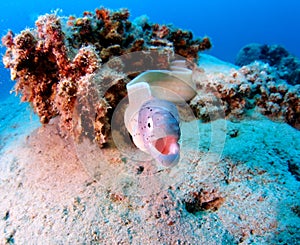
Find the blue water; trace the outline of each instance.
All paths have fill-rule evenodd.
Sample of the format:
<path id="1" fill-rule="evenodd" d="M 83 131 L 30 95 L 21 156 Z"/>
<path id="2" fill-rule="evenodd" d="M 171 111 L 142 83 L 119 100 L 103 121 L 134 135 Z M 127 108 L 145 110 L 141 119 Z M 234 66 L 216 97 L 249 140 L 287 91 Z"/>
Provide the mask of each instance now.
<path id="1" fill-rule="evenodd" d="M 175 0 L 142 0 L 104 0 L 100 1 L 92 0 L 83 1 L 75 0 L 55 0 L 45 1 L 25 0 L 3 1 L 0 2 L 0 25 L 1 35 L 5 35 L 8 29 L 10 29 L 17 33 L 27 27 L 33 27 L 38 15 L 48 13 L 52 10 L 57 9 L 62 9 L 62 15 L 68 15 L 73 14 L 79 16 L 84 10 L 93 10 L 98 7 L 102 6 L 114 9 L 125 7 L 131 10 L 131 19 L 144 14 L 149 15 L 150 21 L 160 23 L 172 23 L 180 28 L 192 30 L 196 36 L 201 36 L 208 35 L 211 39 L 213 43 L 213 47 L 208 53 L 229 62 L 233 62 L 239 49 L 245 45 L 253 42 L 269 44 L 279 44 L 284 46 L 288 51 L 300 58 L 300 37 L 299 33 L 300 27 L 300 0 L 289 0 L 285 1 L 279 0 L 202 0 L 181 1 Z M 11 88 L 14 83 L 10 81 L 9 71 L 3 67 L 1 62 L 0 69 L 0 99 L 7 97 Z M 0 50 L 1 54 L 6 50 L 2 47 Z"/>

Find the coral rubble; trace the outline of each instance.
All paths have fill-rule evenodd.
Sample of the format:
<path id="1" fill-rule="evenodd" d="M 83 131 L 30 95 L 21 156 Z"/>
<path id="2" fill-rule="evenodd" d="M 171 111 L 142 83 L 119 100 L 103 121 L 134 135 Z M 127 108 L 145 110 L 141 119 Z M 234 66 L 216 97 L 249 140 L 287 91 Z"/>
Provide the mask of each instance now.
<path id="1" fill-rule="evenodd" d="M 201 189 L 200 191 L 190 192 L 186 197 L 184 201 L 185 206 L 186 210 L 190 213 L 194 213 L 205 210 L 209 210 L 216 211 L 223 203 L 225 199 L 218 194 L 216 190 L 212 190 L 208 191 Z"/>
<path id="2" fill-rule="evenodd" d="M 218 73 L 206 73 L 200 70 L 198 75 L 195 80 L 199 90 L 198 95 L 189 103 L 196 116 L 204 121 L 209 121 L 221 117 L 223 112 L 224 116 L 236 118 L 242 117 L 248 110 L 255 109 L 264 115 L 268 116 L 272 119 L 279 119 L 284 121 L 296 128 L 300 129 L 300 85 L 294 85 L 288 84 L 285 80 L 281 79 L 276 69 L 265 63 L 259 62 L 254 62 L 241 68 L 233 69 L 228 74 Z"/>
<path id="3" fill-rule="evenodd" d="M 293 85 L 300 84 L 300 60 L 296 57 L 292 55 L 283 47 L 279 45 L 270 45 L 254 44 L 256 43 L 247 45 L 240 50 L 236 58 L 235 63 L 240 66 L 247 65 L 255 61 L 261 61 L 268 64 L 273 67 L 277 69 L 280 78 L 286 80 L 289 84 Z"/>
<path id="4" fill-rule="evenodd" d="M 287 123 L 299 129 L 300 127 L 300 85 L 296 85 L 294 86 L 289 84 L 284 80 L 280 79 L 277 71 L 273 69 L 269 66 L 265 64 L 258 63 L 254 63 L 254 64 L 247 66 L 241 68 L 240 71 L 245 75 L 247 80 L 250 84 L 252 88 L 252 92 L 255 105 L 257 106 L 262 114 L 269 116 L 273 118 L 280 118 L 284 119 Z"/>
<path id="5" fill-rule="evenodd" d="M 101 147 L 107 141 L 111 111 L 117 103 L 114 99 L 120 100 L 126 93 L 125 88 L 126 76 L 134 77 L 140 72 L 139 68 L 143 67 L 143 61 L 147 63 L 147 52 L 155 50 L 157 54 L 148 59 L 147 65 L 156 68 L 167 68 L 170 62 L 169 58 L 174 54 L 178 54 L 190 60 L 198 59 L 198 52 L 210 48 L 211 44 L 208 38 L 194 39 L 191 32 L 182 30 L 172 26 L 153 24 L 146 20 L 133 22 L 129 21 L 129 11 L 125 9 L 117 11 L 111 11 L 102 7 L 93 13 L 86 11 L 81 18 L 70 16 L 66 22 L 55 14 L 48 14 L 39 17 L 36 23 L 36 28 L 32 30 L 27 29 L 15 36 L 11 30 L 2 39 L 2 43 L 7 49 L 3 59 L 4 66 L 11 70 L 11 79 L 16 81 L 15 91 L 22 94 L 22 101 L 30 102 L 34 110 L 40 118 L 41 123 L 47 123 L 56 116 L 60 116 L 60 124 L 62 132 L 71 133 L 78 138 L 82 135 L 87 135 L 91 132 L 90 138 L 96 132 L 96 139 Z M 135 51 L 144 51 L 142 60 L 135 63 L 135 67 L 125 68 L 125 74 L 121 71 L 116 75 L 116 71 L 106 69 L 102 70 L 101 66 L 115 56 L 126 55 L 130 60 L 130 54 Z M 107 91 L 103 90 L 115 85 L 118 89 Z M 118 82 L 113 82 L 116 77 Z"/>
<path id="6" fill-rule="evenodd" d="M 248 105 L 257 106 L 262 114 L 269 116 L 272 118 L 280 118 L 296 128 L 300 129 L 300 62 L 298 58 L 292 55 L 284 48 L 278 45 L 271 45 L 249 44 L 240 50 L 238 54 L 235 62 L 237 65 L 242 66 L 239 71 L 246 77 L 246 83 L 250 93 L 247 97 L 246 101 Z"/>

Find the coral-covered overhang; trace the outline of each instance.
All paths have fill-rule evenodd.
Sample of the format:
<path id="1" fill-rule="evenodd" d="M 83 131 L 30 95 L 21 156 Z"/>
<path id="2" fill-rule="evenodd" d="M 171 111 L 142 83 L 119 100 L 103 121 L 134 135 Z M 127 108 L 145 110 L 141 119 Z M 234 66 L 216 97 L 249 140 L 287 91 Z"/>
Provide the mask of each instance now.
<path id="1" fill-rule="evenodd" d="M 85 11 L 82 17 L 77 18 L 71 15 L 66 21 L 55 14 L 47 14 L 39 17 L 35 24 L 36 28 L 31 30 L 27 29 L 15 36 L 11 30 L 2 39 L 2 43 L 7 49 L 3 59 L 4 66 L 10 69 L 12 81 L 16 79 L 15 92 L 22 94 L 22 101 L 30 102 L 34 110 L 39 115 L 41 123 L 48 123 L 53 117 L 60 116 L 60 127 L 64 132 L 74 135 L 78 138 L 82 135 L 86 135 L 98 142 L 100 146 L 107 142 L 111 112 L 117 103 L 114 99 L 121 100 L 120 95 L 124 96 L 126 92 L 124 85 L 115 86 L 120 89 L 111 90 L 115 95 L 111 93 L 102 93 L 103 88 L 107 88 L 115 85 L 112 81 L 118 76 L 123 83 L 126 76 L 133 78 L 139 73 L 126 70 L 125 74 L 119 71 L 119 75 L 114 71 L 102 72 L 105 76 L 97 75 L 102 65 L 113 57 L 129 54 L 136 51 L 146 52 L 155 50 L 158 54 L 148 60 L 145 54 L 141 58 L 141 62 L 135 62 L 136 70 L 146 62 L 154 69 L 168 69 L 171 55 L 176 53 L 192 61 L 198 59 L 198 52 L 211 48 L 209 38 L 194 39 L 191 32 L 179 29 L 173 26 L 162 25 L 151 23 L 147 20 L 142 22 L 133 22 L 129 20 L 129 12 L 126 8 L 115 12 L 101 7 L 93 12 Z M 94 76 L 101 80 L 94 84 Z M 92 130 L 91 134 L 86 132 Z M 133 66 L 130 70 L 135 70 Z"/>

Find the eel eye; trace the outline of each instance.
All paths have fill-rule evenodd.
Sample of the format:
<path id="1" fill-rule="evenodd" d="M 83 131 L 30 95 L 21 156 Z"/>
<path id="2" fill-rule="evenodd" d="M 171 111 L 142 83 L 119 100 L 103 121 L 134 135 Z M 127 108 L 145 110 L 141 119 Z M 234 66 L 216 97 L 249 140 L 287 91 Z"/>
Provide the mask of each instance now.
<path id="1" fill-rule="evenodd" d="M 151 130 L 153 129 L 153 122 L 152 118 L 148 118 L 147 123 L 147 128 Z"/>

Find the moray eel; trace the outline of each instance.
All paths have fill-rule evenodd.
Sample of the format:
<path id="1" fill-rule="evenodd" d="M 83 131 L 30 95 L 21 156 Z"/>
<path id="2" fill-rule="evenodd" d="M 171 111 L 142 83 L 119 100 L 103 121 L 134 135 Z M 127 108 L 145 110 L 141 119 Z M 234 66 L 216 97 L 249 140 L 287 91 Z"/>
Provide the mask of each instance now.
<path id="1" fill-rule="evenodd" d="M 178 141 L 180 137 L 179 116 L 176 106 L 172 103 L 168 101 L 159 99 L 153 98 L 142 105 L 139 111 L 138 118 L 138 124 L 139 134 L 141 135 L 145 149 L 160 163 L 165 166 L 173 165 L 177 163 L 179 159 L 180 153 L 180 147 Z"/>
<path id="2" fill-rule="evenodd" d="M 125 111 L 124 119 L 125 125 L 130 134 L 135 145 L 143 151 L 149 154 L 160 164 L 167 167 L 173 166 L 178 163 L 180 156 L 180 146 L 178 142 L 180 138 L 180 117 L 175 103 L 182 103 L 191 99 L 196 95 L 195 88 L 192 79 L 192 71 L 184 66 L 184 61 L 174 61 L 169 70 L 150 70 L 141 74 L 126 85 L 129 103 Z"/>

